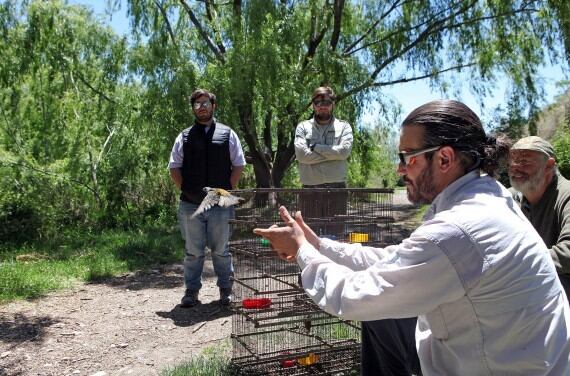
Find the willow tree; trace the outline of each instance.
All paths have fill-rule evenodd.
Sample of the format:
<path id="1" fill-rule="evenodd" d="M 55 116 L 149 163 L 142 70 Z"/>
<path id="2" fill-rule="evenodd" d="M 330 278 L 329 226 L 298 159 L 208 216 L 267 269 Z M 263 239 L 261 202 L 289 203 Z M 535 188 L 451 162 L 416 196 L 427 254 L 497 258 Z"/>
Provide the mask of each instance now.
<path id="1" fill-rule="evenodd" d="M 183 62 L 190 62 L 195 66 L 196 84 L 213 90 L 220 97 L 219 114 L 224 120 L 239 131 L 254 167 L 257 186 L 279 187 L 287 170 L 294 160 L 293 134 L 297 122 L 310 116 L 310 92 L 319 84 L 329 84 L 338 91 L 340 102 L 337 109 L 341 116 L 354 123 L 365 104 L 372 98 L 383 102 L 382 89 L 390 85 L 418 80 L 430 80 L 433 86 L 450 87 L 460 72 L 477 95 L 484 96 L 500 74 L 506 75 L 513 85 L 532 97 L 540 90 L 536 83 L 537 68 L 546 57 L 561 61 L 563 47 L 558 20 L 560 3 L 524 0 L 393 0 L 387 1 L 293 0 L 127 0 L 128 13 L 140 44 Z"/>
<path id="2" fill-rule="evenodd" d="M 127 151 L 122 158 L 112 156 L 127 132 L 126 125 L 133 111 L 122 83 L 125 73 L 126 40 L 116 36 L 111 29 L 96 21 L 86 9 L 76 6 L 67 6 L 62 0 L 47 1 L 5 1 L 0 4 L 0 46 L 3 56 L 0 66 L 0 218 L 0 237 L 32 237 L 37 233 L 57 233 L 62 226 L 76 221 L 83 224 L 88 216 L 103 216 L 106 210 L 112 211 L 123 204 L 122 197 L 115 197 L 119 183 L 125 176 L 119 169 L 130 162 Z"/>

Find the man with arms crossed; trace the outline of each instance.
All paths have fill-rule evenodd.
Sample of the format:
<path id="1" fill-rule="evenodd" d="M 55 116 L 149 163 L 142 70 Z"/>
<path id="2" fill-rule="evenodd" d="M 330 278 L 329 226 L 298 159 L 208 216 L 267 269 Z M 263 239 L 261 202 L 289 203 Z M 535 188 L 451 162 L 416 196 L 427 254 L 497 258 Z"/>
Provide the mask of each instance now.
<path id="1" fill-rule="evenodd" d="M 347 160 L 352 149 L 353 135 L 351 126 L 346 122 L 337 118 L 333 115 L 336 97 L 332 88 L 323 86 L 315 89 L 312 96 L 312 103 L 314 115 L 311 119 L 302 122 L 297 125 L 294 144 L 296 157 L 299 163 L 299 174 L 302 186 L 309 190 L 300 195 L 300 205 L 306 218 L 318 219 L 325 218 L 335 220 L 335 215 L 346 215 L 347 199 L 347 193 L 339 188 L 346 188 L 346 184 L 348 164 Z M 313 228 L 319 233 L 325 235 L 343 236 L 344 225 L 332 223 Z M 309 191 L 315 188 L 330 188 L 330 192 Z"/>

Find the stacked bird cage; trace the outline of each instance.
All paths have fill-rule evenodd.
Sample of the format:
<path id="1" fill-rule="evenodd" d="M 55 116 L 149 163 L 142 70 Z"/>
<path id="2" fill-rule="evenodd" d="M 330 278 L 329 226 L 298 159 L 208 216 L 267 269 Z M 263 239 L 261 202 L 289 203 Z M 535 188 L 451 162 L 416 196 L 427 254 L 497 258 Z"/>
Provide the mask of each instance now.
<path id="1" fill-rule="evenodd" d="M 235 194 L 245 199 L 244 203 L 237 208 L 230 243 L 230 249 L 234 258 L 234 294 L 232 326 L 232 362 L 238 374 L 245 375 L 345 375 L 358 374 L 360 359 L 360 326 L 358 322 L 346 321 L 330 315 L 323 311 L 309 299 L 302 289 L 299 266 L 295 263 L 288 263 L 278 258 L 266 240 L 253 234 L 253 229 L 257 227 L 263 228 L 282 223 L 277 208 L 283 204 L 291 212 L 302 211 L 304 221 L 321 236 L 345 242 L 355 242 L 376 246 L 384 246 L 391 243 L 392 213 L 392 189 L 345 189 L 322 188 L 316 189 L 259 189 L 235 191 Z"/>

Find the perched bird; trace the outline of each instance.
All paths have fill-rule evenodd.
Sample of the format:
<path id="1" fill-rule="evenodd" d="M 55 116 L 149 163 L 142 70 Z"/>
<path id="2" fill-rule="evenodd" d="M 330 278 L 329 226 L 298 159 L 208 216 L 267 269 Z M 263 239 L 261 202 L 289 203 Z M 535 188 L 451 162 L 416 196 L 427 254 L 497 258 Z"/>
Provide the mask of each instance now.
<path id="1" fill-rule="evenodd" d="M 216 188 L 204 187 L 203 190 L 207 193 L 205 197 L 196 211 L 192 215 L 192 217 L 195 217 L 217 205 L 221 207 L 229 207 L 235 205 L 244 200 L 243 198 L 235 196 L 225 190 L 220 188 Z"/>

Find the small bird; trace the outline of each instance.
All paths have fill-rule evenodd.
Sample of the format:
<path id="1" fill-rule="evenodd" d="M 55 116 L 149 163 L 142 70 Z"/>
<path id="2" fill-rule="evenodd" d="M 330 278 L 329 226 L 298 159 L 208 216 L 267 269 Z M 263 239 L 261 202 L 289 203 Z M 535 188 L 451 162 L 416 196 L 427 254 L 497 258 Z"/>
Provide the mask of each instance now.
<path id="1" fill-rule="evenodd" d="M 221 207 L 229 207 L 238 204 L 245 199 L 233 195 L 229 192 L 223 189 L 219 188 L 204 187 L 203 190 L 207 193 L 197 210 L 193 213 L 191 217 L 195 217 L 217 205 Z"/>

